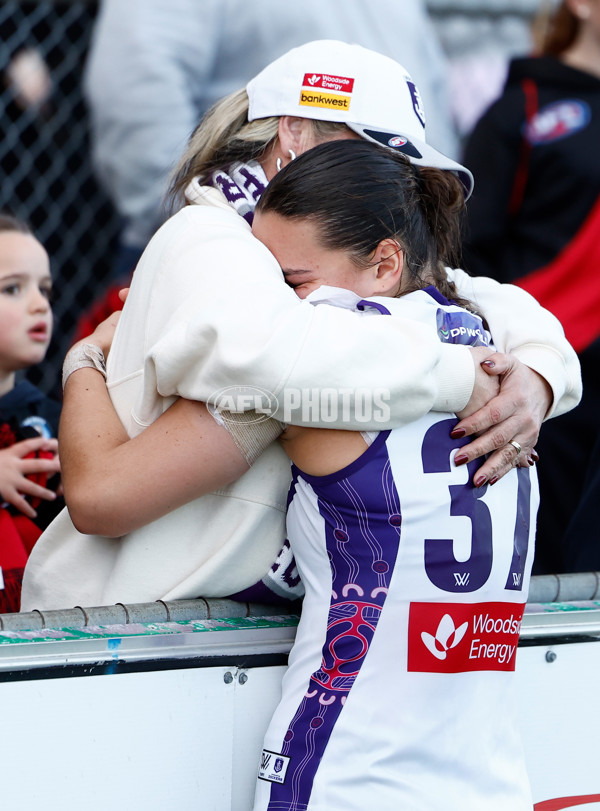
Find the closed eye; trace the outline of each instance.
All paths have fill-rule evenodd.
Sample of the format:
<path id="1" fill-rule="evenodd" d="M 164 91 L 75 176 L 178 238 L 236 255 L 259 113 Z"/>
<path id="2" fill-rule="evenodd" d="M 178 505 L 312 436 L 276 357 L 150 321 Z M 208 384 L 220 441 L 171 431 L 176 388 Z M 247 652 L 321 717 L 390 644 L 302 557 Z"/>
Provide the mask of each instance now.
<path id="1" fill-rule="evenodd" d="M 311 275 L 314 272 L 307 269 L 296 269 L 290 270 L 282 269 L 285 281 L 292 289 L 296 289 L 298 287 L 311 281 Z"/>

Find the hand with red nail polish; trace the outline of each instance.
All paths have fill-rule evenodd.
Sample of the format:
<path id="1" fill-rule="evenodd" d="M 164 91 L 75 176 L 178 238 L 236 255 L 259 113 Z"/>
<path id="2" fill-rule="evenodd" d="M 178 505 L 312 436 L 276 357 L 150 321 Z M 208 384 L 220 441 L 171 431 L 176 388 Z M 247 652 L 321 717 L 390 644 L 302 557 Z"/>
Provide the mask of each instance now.
<path id="1" fill-rule="evenodd" d="M 534 448 L 542 422 L 552 404 L 552 392 L 545 379 L 511 355 L 482 351 L 478 347 L 478 353 L 474 355 L 477 382 L 480 375 L 486 376 L 498 385 L 497 393 L 474 411 L 470 408 L 471 400 L 464 412 L 459 413 L 460 420 L 451 430 L 450 435 L 454 440 L 472 436 L 472 441 L 462 446 L 454 461 L 455 465 L 467 464 L 473 460 L 488 455 L 477 474 L 490 483 L 497 481 L 515 466 L 529 467 L 540 459 Z"/>

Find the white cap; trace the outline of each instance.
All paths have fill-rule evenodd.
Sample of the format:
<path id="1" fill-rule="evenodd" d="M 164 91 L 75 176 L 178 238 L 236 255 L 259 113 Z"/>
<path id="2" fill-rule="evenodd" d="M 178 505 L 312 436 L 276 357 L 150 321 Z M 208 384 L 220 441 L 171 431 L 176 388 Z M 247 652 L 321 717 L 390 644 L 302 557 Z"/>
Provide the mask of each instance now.
<path id="1" fill-rule="evenodd" d="M 293 49 L 271 63 L 249 82 L 246 88 L 249 99 L 248 120 L 285 115 L 344 123 L 361 137 L 401 152 L 414 164 L 454 171 L 463 184 L 467 199 L 473 190 L 473 176 L 468 169 L 428 145 L 425 139 L 425 116 L 419 92 L 407 71 L 393 59 L 358 45 L 332 40 L 317 40 Z"/>

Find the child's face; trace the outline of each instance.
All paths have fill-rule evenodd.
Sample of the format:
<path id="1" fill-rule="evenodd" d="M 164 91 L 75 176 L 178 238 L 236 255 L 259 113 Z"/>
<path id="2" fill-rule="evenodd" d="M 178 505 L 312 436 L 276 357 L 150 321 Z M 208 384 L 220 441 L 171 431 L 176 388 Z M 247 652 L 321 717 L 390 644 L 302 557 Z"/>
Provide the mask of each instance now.
<path id="1" fill-rule="evenodd" d="M 319 287 L 324 285 L 348 289 L 363 297 L 375 295 L 376 291 L 373 280 L 374 274 L 367 269 L 360 269 L 352 262 L 348 253 L 342 250 L 333 250 L 322 247 L 319 243 L 316 226 L 310 220 L 293 220 L 272 212 L 258 212 L 254 218 L 252 229 L 253 233 L 274 255 L 282 270 L 287 284 L 292 287 L 297 295 L 303 299 Z"/>
<path id="2" fill-rule="evenodd" d="M 40 362 L 45 356 L 52 333 L 52 313 L 49 301 L 52 285 L 48 256 L 44 248 L 33 236 L 16 232 L 0 232 L 0 371 L 12 372 Z"/>

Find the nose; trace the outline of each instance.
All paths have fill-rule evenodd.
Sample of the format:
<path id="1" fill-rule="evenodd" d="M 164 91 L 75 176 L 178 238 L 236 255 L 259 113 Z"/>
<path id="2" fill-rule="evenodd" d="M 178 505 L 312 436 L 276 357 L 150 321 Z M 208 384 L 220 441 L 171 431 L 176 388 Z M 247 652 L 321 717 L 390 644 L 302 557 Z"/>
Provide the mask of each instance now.
<path id="1" fill-rule="evenodd" d="M 40 312 L 44 313 L 48 311 L 50 307 L 49 301 L 46 295 L 36 286 L 34 286 L 30 294 L 29 301 L 29 307 L 31 312 Z"/>

